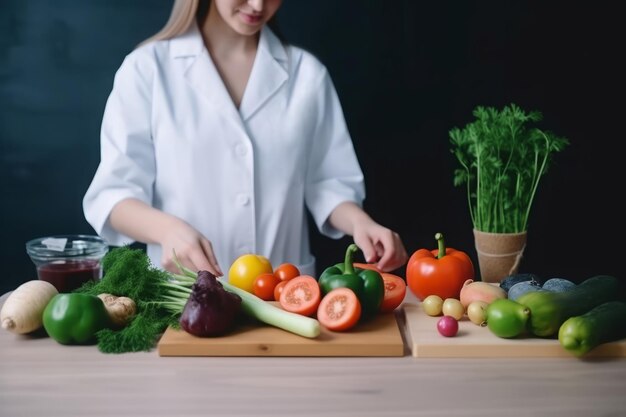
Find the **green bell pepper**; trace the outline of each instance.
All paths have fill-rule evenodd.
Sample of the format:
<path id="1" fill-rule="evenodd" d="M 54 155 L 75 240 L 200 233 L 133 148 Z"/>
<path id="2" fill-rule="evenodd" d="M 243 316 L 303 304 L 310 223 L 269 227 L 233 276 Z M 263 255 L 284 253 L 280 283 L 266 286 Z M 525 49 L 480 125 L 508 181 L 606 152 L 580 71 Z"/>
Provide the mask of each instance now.
<path id="1" fill-rule="evenodd" d="M 103 301 L 94 295 L 79 293 L 59 293 L 46 306 L 43 313 L 43 324 L 48 335 L 59 343 L 68 345 L 77 344 L 91 344 L 96 342 L 95 333 L 110 326 L 110 320 Z"/>
<path id="2" fill-rule="evenodd" d="M 378 313 L 384 296 L 384 282 L 382 276 L 376 271 L 357 268 L 353 267 L 353 255 L 358 249 L 357 244 L 352 244 L 347 247 L 344 262 L 326 268 L 319 277 L 318 282 L 324 295 L 336 288 L 345 287 L 354 291 L 361 304 L 362 312 L 361 319 L 366 319 L 371 317 Z"/>

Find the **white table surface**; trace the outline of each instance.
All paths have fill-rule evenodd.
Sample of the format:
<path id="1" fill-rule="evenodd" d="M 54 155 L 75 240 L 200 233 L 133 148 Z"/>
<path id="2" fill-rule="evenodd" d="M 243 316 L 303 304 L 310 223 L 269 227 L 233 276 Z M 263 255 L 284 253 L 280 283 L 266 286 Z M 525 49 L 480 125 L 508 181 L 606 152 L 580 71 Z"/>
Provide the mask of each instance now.
<path id="1" fill-rule="evenodd" d="M 384 358 L 252 357 L 159 357 L 156 351 L 121 354 L 103 354 L 94 346 L 64 346 L 47 337 L 36 338 L 19 336 L 0 329 L 0 416 L 82 416 L 166 416 L 170 417 L 201 416 L 425 416 L 450 417 L 461 416 L 500 417 L 523 416 L 611 417 L 626 416 L 626 359 L 605 359 L 583 360 L 574 358 L 508 359 L 437 359 L 413 358 L 407 350 L 405 357 Z"/>

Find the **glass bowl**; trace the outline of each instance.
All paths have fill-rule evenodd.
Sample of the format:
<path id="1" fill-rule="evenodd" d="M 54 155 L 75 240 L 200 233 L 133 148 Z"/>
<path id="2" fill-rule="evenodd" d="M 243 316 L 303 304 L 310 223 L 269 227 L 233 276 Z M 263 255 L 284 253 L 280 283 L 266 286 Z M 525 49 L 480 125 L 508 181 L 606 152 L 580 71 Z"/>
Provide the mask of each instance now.
<path id="1" fill-rule="evenodd" d="M 55 286 L 59 292 L 64 293 L 71 292 L 91 280 L 99 280 L 102 276 L 101 260 L 109 249 L 107 242 L 98 236 L 84 235 L 54 235 L 30 240 L 26 244 L 26 250 L 37 269 L 38 279 L 49 282 Z"/>

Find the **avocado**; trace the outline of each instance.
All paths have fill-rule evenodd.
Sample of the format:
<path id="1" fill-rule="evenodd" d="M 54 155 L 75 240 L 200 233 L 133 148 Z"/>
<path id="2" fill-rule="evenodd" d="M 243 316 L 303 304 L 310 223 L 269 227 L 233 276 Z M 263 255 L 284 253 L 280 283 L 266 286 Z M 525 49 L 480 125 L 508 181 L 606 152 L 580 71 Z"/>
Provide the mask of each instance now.
<path id="1" fill-rule="evenodd" d="M 543 284 L 542 289 L 549 291 L 556 292 L 562 292 L 570 289 L 578 285 L 569 280 L 561 278 L 550 278 Z"/>
<path id="2" fill-rule="evenodd" d="M 510 275 L 502 279 L 499 285 L 504 291 L 508 292 L 512 286 L 520 282 L 533 281 L 540 286 L 542 285 L 544 281 L 538 275 L 530 273 L 522 273 Z"/>
<path id="3" fill-rule="evenodd" d="M 522 295 L 528 292 L 533 291 L 537 291 L 542 289 L 542 286 L 538 282 L 534 281 L 526 281 L 520 282 L 512 286 L 507 293 L 507 297 L 511 300 L 515 301 Z"/>

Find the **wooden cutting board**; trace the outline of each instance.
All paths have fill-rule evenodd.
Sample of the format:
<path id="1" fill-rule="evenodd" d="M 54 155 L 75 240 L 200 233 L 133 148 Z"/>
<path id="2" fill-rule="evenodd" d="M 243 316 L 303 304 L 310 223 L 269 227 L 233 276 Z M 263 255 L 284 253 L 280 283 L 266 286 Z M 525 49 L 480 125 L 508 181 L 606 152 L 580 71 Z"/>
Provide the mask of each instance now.
<path id="1" fill-rule="evenodd" d="M 405 356 L 405 347 L 395 314 L 389 313 L 375 317 L 371 322 L 359 324 L 348 332 L 332 332 L 323 328 L 321 334 L 315 339 L 306 338 L 262 323 L 249 323 L 240 325 L 226 336 L 201 338 L 193 336 L 183 331 L 170 328 L 166 330 L 157 345 L 158 356 L 356 356 Z"/>
<path id="2" fill-rule="evenodd" d="M 440 317 L 431 317 L 424 312 L 420 302 L 416 299 L 405 301 L 402 306 L 402 310 L 405 315 L 405 332 L 408 345 L 414 357 L 468 358 L 477 357 L 491 358 L 500 357 L 576 357 L 561 347 L 557 339 L 547 339 L 530 337 L 511 339 L 498 338 L 486 327 L 478 326 L 465 317 L 460 321 L 458 334 L 454 337 L 445 337 L 439 334 L 436 327 L 436 323 Z M 626 357 L 626 340 L 604 344 L 589 352 L 585 357 Z"/>

